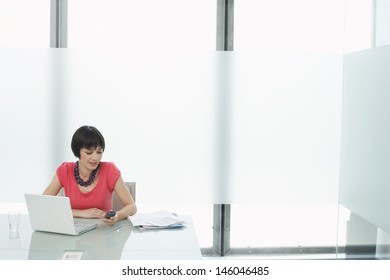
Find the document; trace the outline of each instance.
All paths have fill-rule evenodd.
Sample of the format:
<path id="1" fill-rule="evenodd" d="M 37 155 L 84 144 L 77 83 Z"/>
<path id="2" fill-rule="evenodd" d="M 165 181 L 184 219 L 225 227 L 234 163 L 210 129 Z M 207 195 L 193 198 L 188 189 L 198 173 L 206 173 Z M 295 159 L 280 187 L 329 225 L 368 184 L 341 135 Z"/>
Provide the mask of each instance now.
<path id="1" fill-rule="evenodd" d="M 184 220 L 180 219 L 177 215 L 164 210 L 150 213 L 138 213 L 132 216 L 128 217 L 128 218 L 134 226 L 138 227 L 141 229 L 151 229 L 174 228 L 178 228 L 183 226 Z"/>

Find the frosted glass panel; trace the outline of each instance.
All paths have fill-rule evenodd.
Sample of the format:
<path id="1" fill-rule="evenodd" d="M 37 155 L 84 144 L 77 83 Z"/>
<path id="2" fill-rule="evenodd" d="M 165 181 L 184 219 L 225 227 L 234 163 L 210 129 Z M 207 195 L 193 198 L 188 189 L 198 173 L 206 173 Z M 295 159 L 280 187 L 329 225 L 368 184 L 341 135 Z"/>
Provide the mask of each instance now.
<path id="1" fill-rule="evenodd" d="M 192 0 L 116 0 L 112 1 L 98 0 L 69 0 L 68 28 L 68 47 L 104 47 L 123 47 L 142 50 L 173 50 L 215 50 L 216 27 L 216 1 L 204 0 L 197 0 L 195 4 Z"/>
<path id="2" fill-rule="evenodd" d="M 0 127 L 1 131 L 0 146 L 2 150 L 0 162 L 0 177 L 2 181 L 2 189 L 1 202 L 19 202 L 24 201 L 23 192 L 42 190 L 48 183 L 54 173 L 47 173 L 53 171 L 53 153 L 58 149 L 54 146 L 51 135 L 52 123 L 54 113 L 52 104 L 53 100 L 50 94 L 51 90 L 51 84 L 53 69 L 50 53 L 45 50 L 26 51 L 11 49 L 1 49 L 0 54 Z"/>
<path id="3" fill-rule="evenodd" d="M 13 0 L 9 1 L 5 0 L 0 0 L 0 47 L 49 47 L 50 43 L 49 39 L 50 33 L 50 0 Z"/>
<path id="4" fill-rule="evenodd" d="M 264 53 L 260 54 L 241 53 L 234 57 L 234 94 L 232 98 L 232 126 L 231 167 L 232 200 L 237 202 L 256 201 L 260 203 L 336 203 L 338 195 L 341 116 L 342 66 L 342 55 L 313 55 Z"/>
<path id="5" fill-rule="evenodd" d="M 97 126 L 107 138 L 105 159 L 114 161 L 122 168 L 124 178 L 129 181 L 136 181 L 140 201 L 148 202 L 175 201 L 187 200 L 194 201 L 210 201 L 210 192 L 214 183 L 214 159 L 213 146 L 214 130 L 214 80 L 215 72 L 212 53 L 201 54 L 136 52 L 131 54 L 126 50 L 68 50 L 65 54 L 69 56 L 67 77 L 68 87 L 67 99 L 69 103 L 66 132 L 69 140 L 74 127 L 87 123 Z"/>
<path id="6" fill-rule="evenodd" d="M 351 54 L 345 56 L 344 86 L 343 101 L 343 124 L 341 158 L 340 202 L 353 212 L 374 225 L 390 232 L 390 225 L 388 217 L 389 209 L 388 199 L 390 192 L 389 186 L 390 182 L 390 148 L 389 144 L 390 134 L 390 128 L 388 124 L 390 100 L 389 92 L 390 84 L 388 77 L 390 66 L 388 62 L 390 58 L 390 46 L 385 46 Z"/>
<path id="7" fill-rule="evenodd" d="M 341 82 L 341 56 L 313 55 L 204 52 L 130 52 L 125 49 L 56 49 L 1 50 L 2 62 L 0 66 L 1 114 L 1 130 L 7 132 L 0 140 L 4 150 L 1 167 L 4 184 L 12 191 L 1 200 L 22 201 L 24 192 L 41 192 L 51 179 L 57 166 L 63 161 L 75 161 L 70 149 L 70 140 L 75 129 L 84 124 L 97 126 L 106 138 L 104 160 L 115 162 L 121 170 L 124 180 L 137 182 L 137 197 L 145 203 L 194 202 L 198 203 L 263 202 L 288 202 L 333 203 L 337 201 Z"/>
<path id="8" fill-rule="evenodd" d="M 1 129 L 3 133 L 0 142 L 4 152 L 1 161 L 1 176 L 10 193 L 0 199 L 6 201 L 24 201 L 23 192 L 42 192 L 53 176 L 56 168 L 62 161 L 76 161 L 70 150 L 70 141 L 75 129 L 84 124 L 95 125 L 106 137 L 106 149 L 103 160 L 115 162 L 121 170 L 124 180 L 137 182 L 137 197 L 144 202 L 157 202 L 210 201 L 214 183 L 215 157 L 214 151 L 215 87 L 214 77 L 216 72 L 214 53 L 193 54 L 165 53 L 130 53 L 126 50 L 87 50 L 55 49 L 39 50 L 30 49 L 26 50 L 2 50 L 0 70 L 1 112 Z"/>

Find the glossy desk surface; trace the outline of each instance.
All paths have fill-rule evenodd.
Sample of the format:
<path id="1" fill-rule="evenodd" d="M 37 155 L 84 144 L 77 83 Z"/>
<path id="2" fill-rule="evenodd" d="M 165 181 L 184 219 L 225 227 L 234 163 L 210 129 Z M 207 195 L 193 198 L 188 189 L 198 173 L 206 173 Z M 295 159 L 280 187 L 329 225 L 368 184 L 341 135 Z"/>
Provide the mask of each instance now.
<path id="1" fill-rule="evenodd" d="M 173 229 L 151 230 L 141 230 L 132 226 L 132 224 L 127 220 L 119 222 L 112 227 L 108 226 L 101 222 L 96 229 L 78 236 L 71 236 L 59 234 L 34 231 L 32 229 L 27 215 L 22 215 L 19 230 L 19 238 L 11 238 L 9 233 L 7 215 L 0 215 L 0 259 L 7 260 L 15 260 L 38 259 L 42 260 L 61 259 L 65 256 L 74 253 L 82 254 L 81 259 L 99 260 L 134 259 L 140 260 L 153 259 L 168 259 L 166 260 L 178 259 L 182 260 L 189 259 L 201 259 L 201 254 L 200 249 L 192 222 L 191 218 L 187 216 L 182 216 L 186 222 L 184 228 Z"/>

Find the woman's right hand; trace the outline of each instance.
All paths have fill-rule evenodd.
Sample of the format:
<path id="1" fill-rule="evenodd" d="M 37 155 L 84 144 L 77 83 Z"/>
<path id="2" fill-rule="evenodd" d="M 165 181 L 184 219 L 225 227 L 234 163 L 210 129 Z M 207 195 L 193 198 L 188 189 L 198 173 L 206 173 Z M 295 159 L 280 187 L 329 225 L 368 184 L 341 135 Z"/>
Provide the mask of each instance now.
<path id="1" fill-rule="evenodd" d="M 91 208 L 89 209 L 82 210 L 74 209 L 72 210 L 73 216 L 73 217 L 78 218 L 98 218 L 100 219 L 104 217 L 105 213 L 103 210 L 96 208 Z"/>

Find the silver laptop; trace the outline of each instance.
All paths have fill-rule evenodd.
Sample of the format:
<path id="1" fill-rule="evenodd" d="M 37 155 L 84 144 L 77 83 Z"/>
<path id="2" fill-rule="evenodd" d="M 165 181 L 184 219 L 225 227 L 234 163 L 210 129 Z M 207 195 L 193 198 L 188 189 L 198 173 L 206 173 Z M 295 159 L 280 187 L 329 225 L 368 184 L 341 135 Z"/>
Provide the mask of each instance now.
<path id="1" fill-rule="evenodd" d="M 78 235 L 96 228 L 98 224 L 96 220 L 80 221 L 75 221 L 73 218 L 69 197 L 34 194 L 25 194 L 26 203 L 31 225 L 34 230 L 72 235 Z"/>

